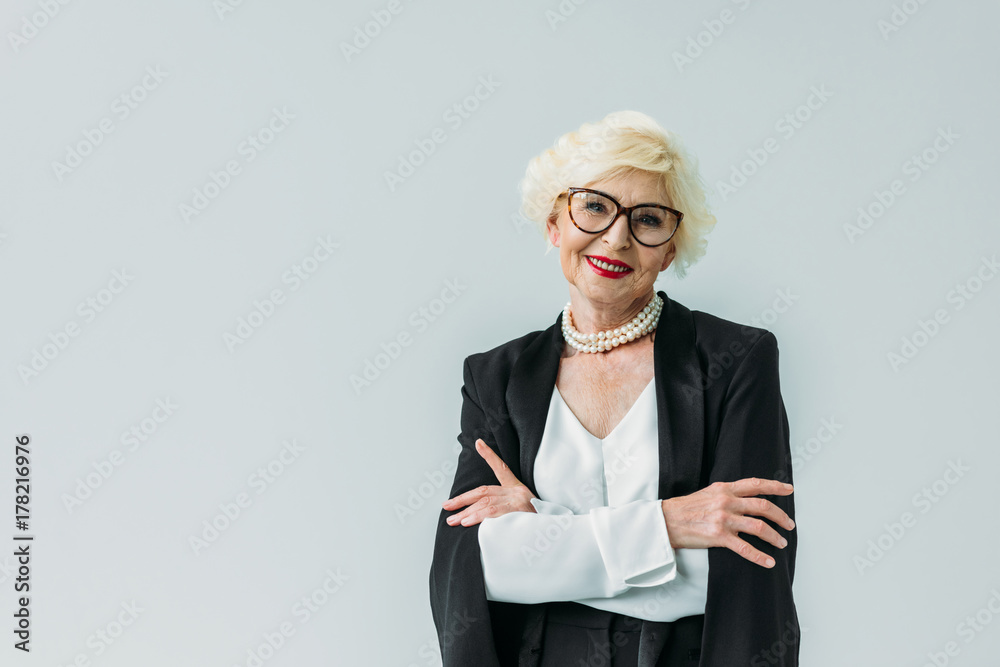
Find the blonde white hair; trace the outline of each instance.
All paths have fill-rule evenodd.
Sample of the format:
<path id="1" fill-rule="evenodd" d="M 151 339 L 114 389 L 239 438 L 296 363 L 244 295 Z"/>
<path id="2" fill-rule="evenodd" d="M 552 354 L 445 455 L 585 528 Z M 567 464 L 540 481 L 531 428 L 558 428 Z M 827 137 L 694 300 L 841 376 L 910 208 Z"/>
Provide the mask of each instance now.
<path id="1" fill-rule="evenodd" d="M 549 250 L 553 247 L 546 232 L 546 221 L 558 217 L 557 200 L 570 187 L 588 187 L 598 181 L 617 177 L 633 171 L 651 172 L 662 178 L 668 198 L 668 205 L 682 212 L 683 218 L 679 228 L 671 240 L 676 246 L 676 255 L 672 264 L 676 276 L 683 279 L 688 268 L 704 255 L 707 244 L 705 237 L 715 225 L 716 219 L 707 208 L 706 190 L 694 158 L 687 154 L 676 135 L 665 130 L 648 115 L 635 111 L 617 111 L 609 114 L 597 123 L 585 123 L 576 131 L 569 132 L 558 138 L 552 147 L 530 161 L 525 175 L 520 184 L 522 216 L 535 222 L 546 239 Z"/>

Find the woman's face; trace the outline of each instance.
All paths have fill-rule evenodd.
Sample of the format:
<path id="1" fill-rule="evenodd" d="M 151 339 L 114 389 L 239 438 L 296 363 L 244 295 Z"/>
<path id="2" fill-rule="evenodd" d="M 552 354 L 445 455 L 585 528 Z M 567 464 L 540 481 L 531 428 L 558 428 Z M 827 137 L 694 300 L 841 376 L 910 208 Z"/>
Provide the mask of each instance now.
<path id="1" fill-rule="evenodd" d="M 626 216 L 621 215 L 603 232 L 594 234 L 581 231 L 570 220 L 565 196 L 556 203 L 561 209 L 556 219 L 547 221 L 547 229 L 551 243 L 559 248 L 561 265 L 565 277 L 583 296 L 595 304 L 629 302 L 651 294 L 658 274 L 669 266 L 676 253 L 673 239 L 657 247 L 649 247 L 639 244 L 631 234 Z M 652 173 L 635 171 L 620 177 L 599 181 L 585 187 L 611 194 L 621 205 L 626 207 L 641 203 L 654 203 L 670 206 L 661 178 Z M 630 268 L 623 272 L 610 273 L 590 263 L 590 257 L 614 260 L 625 264 Z"/>

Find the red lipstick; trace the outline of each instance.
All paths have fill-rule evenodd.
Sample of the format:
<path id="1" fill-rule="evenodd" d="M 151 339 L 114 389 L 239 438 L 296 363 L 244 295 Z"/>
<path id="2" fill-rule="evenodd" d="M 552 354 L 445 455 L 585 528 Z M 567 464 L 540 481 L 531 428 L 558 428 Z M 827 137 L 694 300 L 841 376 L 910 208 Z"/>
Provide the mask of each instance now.
<path id="1" fill-rule="evenodd" d="M 613 260 L 602 256 L 593 255 L 595 256 L 586 256 L 588 265 L 600 276 L 615 279 L 621 278 L 634 271 L 628 264 L 617 260 Z M 610 265 L 618 267 L 622 267 L 623 271 L 608 270 L 600 267 L 590 260 L 592 258 Z"/>

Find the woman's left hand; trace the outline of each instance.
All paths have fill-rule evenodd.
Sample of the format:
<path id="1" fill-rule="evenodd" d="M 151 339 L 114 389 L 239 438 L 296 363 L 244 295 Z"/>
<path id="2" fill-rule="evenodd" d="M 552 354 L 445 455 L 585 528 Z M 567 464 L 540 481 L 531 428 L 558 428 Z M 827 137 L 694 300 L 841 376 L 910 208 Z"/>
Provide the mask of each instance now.
<path id="1" fill-rule="evenodd" d="M 536 512 L 529 500 L 535 497 L 528 488 L 513 475 L 509 468 L 482 439 L 476 439 L 477 450 L 490 466 L 501 485 L 484 485 L 445 501 L 442 505 L 445 510 L 452 510 L 469 505 L 465 510 L 447 518 L 447 524 L 454 525 L 471 526 L 480 523 L 483 519 L 499 517 L 507 513 L 517 511 Z"/>

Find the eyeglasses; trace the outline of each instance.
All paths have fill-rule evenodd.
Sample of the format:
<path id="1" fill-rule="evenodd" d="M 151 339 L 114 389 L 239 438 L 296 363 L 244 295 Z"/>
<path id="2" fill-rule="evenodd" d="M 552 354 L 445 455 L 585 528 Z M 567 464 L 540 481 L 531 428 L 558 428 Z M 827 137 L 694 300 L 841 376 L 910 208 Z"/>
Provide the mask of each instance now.
<path id="1" fill-rule="evenodd" d="M 579 230 L 593 234 L 602 232 L 609 228 L 620 215 L 624 214 L 628 221 L 630 232 L 637 242 L 645 246 L 654 247 L 661 245 L 670 240 L 676 231 L 683 217 L 683 213 L 666 206 L 650 203 L 637 204 L 631 207 L 623 207 L 612 195 L 596 190 L 576 187 L 567 189 L 569 218 Z"/>

